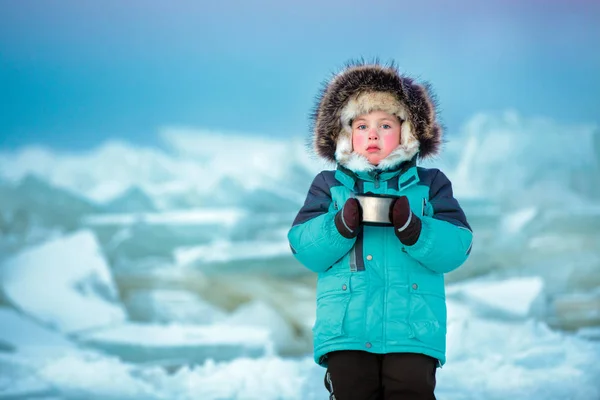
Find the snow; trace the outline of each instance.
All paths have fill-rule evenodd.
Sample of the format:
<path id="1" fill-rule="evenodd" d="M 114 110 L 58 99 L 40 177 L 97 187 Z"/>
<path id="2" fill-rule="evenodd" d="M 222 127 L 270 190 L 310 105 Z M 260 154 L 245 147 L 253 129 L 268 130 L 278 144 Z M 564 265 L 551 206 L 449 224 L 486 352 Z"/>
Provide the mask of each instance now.
<path id="1" fill-rule="evenodd" d="M 185 326 L 177 324 L 167 325 L 158 325 L 130 323 L 113 328 L 107 328 L 82 335 L 78 338 L 88 342 L 99 341 L 127 344 L 135 344 L 143 346 L 160 346 L 191 345 L 200 346 L 224 344 L 235 344 L 263 346 L 269 341 L 268 331 L 263 328 L 259 329 L 233 325 L 219 324 L 202 326 L 196 325 Z"/>
<path id="2" fill-rule="evenodd" d="M 311 341 L 311 333 L 315 317 L 315 285 L 304 285 L 290 280 L 263 274 L 251 274 L 247 272 L 246 265 L 236 265 L 237 272 L 228 271 L 222 275 L 212 275 L 205 281 L 201 291 L 205 293 L 207 299 L 225 309 L 234 310 L 250 301 L 258 301 L 272 307 L 275 312 L 283 317 L 296 333 Z"/>
<path id="3" fill-rule="evenodd" d="M 301 390 L 308 371 L 315 368 L 313 361 L 308 358 L 300 361 L 269 357 L 258 359 L 241 358 L 227 363 L 217 363 L 209 360 L 201 366 L 181 368 L 172 374 L 167 374 L 164 370 L 157 368 L 141 369 L 135 366 L 123 363 L 114 358 L 100 357 L 91 355 L 86 357 L 76 356 L 66 356 L 42 367 L 38 373 L 43 380 L 49 382 L 68 398 L 140 400 L 166 399 L 201 399 L 205 400 L 218 399 L 306 399 Z"/>
<path id="4" fill-rule="evenodd" d="M 0 395 L 46 395 L 58 398 L 123 399 L 281 399 L 316 400 L 326 398 L 323 382 L 324 369 L 316 365 L 310 355 L 286 359 L 268 352 L 266 348 L 272 337 L 261 327 L 270 326 L 276 342 L 277 338 L 289 340 L 289 332 L 280 318 L 265 303 L 253 302 L 238 308 L 226 322 L 203 326 L 126 324 L 116 328 L 99 330 L 78 337 L 82 345 L 117 344 L 131 348 L 167 349 L 170 357 L 128 360 L 122 347 L 117 353 L 104 349 L 115 356 L 89 351 L 75 351 L 44 358 L 25 348 L 35 345 L 35 340 L 22 340 L 18 352 L 25 351 L 18 357 L 0 355 L 0 371 L 4 368 L 11 380 L 0 387 Z M 484 288 L 492 299 L 503 291 L 514 294 L 526 292 L 525 303 L 529 304 L 541 285 L 533 278 L 511 279 L 495 283 L 474 282 L 449 286 L 448 314 L 447 363 L 437 373 L 436 397 L 446 400 L 481 399 L 504 399 L 527 400 L 533 398 L 586 400 L 600 397 L 600 365 L 596 362 L 600 354 L 600 343 L 584 340 L 585 333 L 572 335 L 553 331 L 544 323 L 531 319 L 506 319 L 503 314 L 492 313 L 485 315 L 476 310 L 477 288 Z M 244 344 L 254 343 L 264 350 L 247 358 L 238 352 L 227 359 L 194 356 L 210 347 L 223 355 L 223 348 L 210 346 L 218 343 Z M 506 306 L 514 314 L 523 316 L 525 308 Z M 3 309 L 3 315 L 13 319 L 3 319 L 2 323 L 13 321 L 15 313 Z M 258 328 L 240 328 L 240 324 L 254 322 Z"/>
<path id="5" fill-rule="evenodd" d="M 258 259 L 266 259 L 279 256 L 288 255 L 290 251 L 288 240 L 282 240 L 277 242 L 256 240 L 257 241 L 239 241 L 233 242 L 225 240 L 217 240 L 206 245 L 175 249 L 174 256 L 178 265 L 197 264 L 203 264 L 217 262 L 226 262 L 239 260 Z"/>
<path id="6" fill-rule="evenodd" d="M 254 134 L 219 131 L 172 126 L 162 129 L 161 136 L 167 146 L 177 156 L 187 160 L 192 159 L 204 160 L 212 176 L 220 174 L 231 177 L 242 175 L 244 179 L 241 183 L 244 188 L 251 189 L 262 187 L 269 187 L 269 183 L 285 181 L 294 178 L 293 170 L 307 171 L 308 175 L 315 174 L 322 165 L 314 160 L 306 153 L 304 137 L 294 137 L 281 140 Z M 240 160 L 244 160 L 244 167 L 240 169 L 239 164 Z M 222 151 L 226 142 L 227 152 Z"/>
<path id="7" fill-rule="evenodd" d="M 553 304 L 553 308 L 558 318 L 562 320 L 562 323 L 571 326 L 600 325 L 600 285 L 593 290 L 584 292 L 569 294 L 562 294 L 555 297 Z"/>
<path id="8" fill-rule="evenodd" d="M 260 360 L 239 359 L 227 364 L 218 364 L 210 362 L 197 369 L 187 369 L 179 371 L 173 378 L 173 382 L 191 382 L 189 386 L 184 386 L 185 392 L 181 393 L 182 386 L 178 385 L 172 392 L 176 393 L 180 392 L 183 398 L 193 398 L 218 399 L 222 398 L 239 399 L 303 399 L 302 386 L 308 371 L 314 367 L 310 359 L 295 361 L 284 360 L 277 358 L 265 358 Z"/>
<path id="9" fill-rule="evenodd" d="M 226 322 L 233 325 L 242 325 L 260 327 L 267 327 L 270 332 L 270 338 L 273 343 L 276 354 L 285 354 L 296 353 L 304 347 L 304 344 L 296 338 L 291 326 L 283 317 L 280 313 L 263 301 L 252 301 L 237 308 L 232 315 L 227 318 Z"/>
<path id="10" fill-rule="evenodd" d="M 24 361 L 22 354 L 18 358 L 11 354 L 7 355 L 0 352 L 0 399 L 37 399 L 55 392 L 51 387 L 37 376 L 35 371 L 42 363 L 36 366 Z"/>
<path id="11" fill-rule="evenodd" d="M 577 336 L 582 338 L 584 339 L 588 339 L 598 341 L 600 341 L 600 326 L 595 326 L 597 327 L 585 327 L 578 329 L 577 334 Z"/>
<path id="12" fill-rule="evenodd" d="M 448 336 L 448 362 L 438 373 L 438 391 L 440 398 L 455 399 L 528 399 L 533 398 L 556 399 L 591 399 L 600 398 L 600 383 L 597 379 L 600 374 L 600 365 L 596 362 L 600 352 L 600 343 L 584 341 L 572 336 L 567 336 L 551 331 L 543 324 L 532 321 L 524 323 L 511 323 L 479 319 L 481 320 L 465 320 L 460 325 L 452 324 L 449 328 L 450 333 L 458 327 L 460 331 Z"/>
<path id="13" fill-rule="evenodd" d="M 501 281 L 484 281 L 478 280 L 461 284 L 450 285 L 447 290 L 447 295 L 451 298 L 458 298 L 463 302 L 471 306 L 473 310 L 478 310 L 485 315 L 489 315 L 495 313 L 501 313 L 504 317 L 524 318 L 529 315 L 535 302 L 543 292 L 543 282 L 541 278 L 537 277 L 527 277 L 525 278 L 514 278 Z"/>
<path id="14" fill-rule="evenodd" d="M 92 201 L 102 203 L 107 202 L 123 194 L 126 190 L 140 182 L 150 186 L 162 184 L 169 181 L 169 178 L 177 173 L 189 175 L 202 176 L 203 170 L 196 164 L 191 165 L 185 161 L 180 162 L 155 149 L 137 148 L 119 141 L 112 141 L 93 151 L 78 153 L 59 153 L 47 148 L 31 147 L 15 153 L 0 155 L 0 174 L 9 181 L 16 181 L 29 174 L 42 177 L 52 184 L 81 194 Z"/>
<path id="15" fill-rule="evenodd" d="M 131 319 L 142 322 L 151 322 L 170 323 L 175 322 L 199 324 L 208 324 L 224 320 L 226 315 L 224 311 L 204 300 L 196 294 L 189 291 L 172 289 L 165 289 L 151 290 L 141 289 L 129 292 L 124 301 L 129 315 Z"/>
<path id="16" fill-rule="evenodd" d="M 304 182 L 318 171 L 319 165 L 306 154 L 302 138 L 279 140 L 257 136 L 249 138 L 240 134 L 176 127 L 165 127 L 161 134 L 165 145 L 163 149 L 141 148 L 117 141 L 108 142 L 96 149 L 80 154 L 60 153 L 43 147 L 31 147 L 12 153 L 0 153 L 0 178 L 12 182 L 20 180 L 29 174 L 41 177 L 53 185 L 79 194 L 96 203 L 105 204 L 121 196 L 133 187 L 137 187 L 151 198 L 159 209 L 173 209 L 180 203 L 199 206 L 214 197 L 235 203 L 244 200 L 232 195 L 232 191 L 251 193 L 260 190 L 301 201 L 305 193 L 303 187 L 299 192 L 297 182 Z M 221 193 L 221 187 L 226 187 L 228 191 Z M 243 168 L 239 167 L 243 159 Z"/>
<path id="17" fill-rule="evenodd" d="M 245 214 L 244 210 L 234 209 L 205 209 L 175 211 L 159 213 L 132 213 L 91 215 L 84 218 L 82 222 L 88 225 L 128 225 L 139 224 L 162 225 L 208 225 L 213 224 L 231 226 L 240 220 Z"/>
<path id="18" fill-rule="evenodd" d="M 117 291 L 109 268 L 102 254 L 94 235 L 89 231 L 79 231 L 68 236 L 48 241 L 44 244 L 27 249 L 5 262 L 1 268 L 2 277 L 0 284 L 8 301 L 29 315 L 63 332 L 74 332 L 121 322 L 125 320 L 124 310 L 117 301 Z"/>
<path id="19" fill-rule="evenodd" d="M 71 348 L 75 345 L 65 338 L 59 333 L 43 327 L 34 321 L 12 309 L 5 307 L 0 307 L 0 339 L 0 345 L 7 346 L 13 350 L 22 352 L 26 351 L 38 354 L 51 354 L 63 352 L 67 349 Z"/>
<path id="20" fill-rule="evenodd" d="M 249 194 L 261 190 L 272 195 L 302 201 L 311 178 L 321 169 L 333 167 L 308 156 L 303 137 L 276 139 L 255 135 L 178 127 L 167 127 L 161 130 L 164 148 L 142 148 L 116 141 L 109 142 L 96 149 L 82 153 L 60 153 L 46 148 L 32 147 L 11 153 L 0 153 L 0 179 L 15 182 L 30 174 L 40 177 L 53 185 L 67 189 L 95 202 L 104 204 L 123 195 L 128 189 L 136 188 L 148 196 L 159 209 L 173 209 L 178 204 L 201 206 L 212 198 L 222 202 L 243 203 L 232 193 Z M 564 125 L 545 117 L 525 117 L 511 110 L 500 113 L 483 113 L 473 116 L 450 142 L 438 164 L 447 159 L 445 171 L 452 179 L 454 190 L 462 197 L 514 199 L 527 204 L 561 204 L 576 209 L 580 202 L 575 194 L 600 194 L 600 190 L 585 184 L 597 174 L 600 168 L 595 151 L 596 125 Z M 564 141 L 564 131 L 578 137 L 578 141 Z M 547 196 L 549 188 L 554 193 L 562 192 L 562 196 Z M 540 151 L 539 143 L 544 143 L 544 150 Z"/>
<path id="21" fill-rule="evenodd" d="M 500 113 L 481 113 L 474 116 L 463 127 L 460 138 L 454 140 L 460 144 L 450 149 L 461 154 L 448 154 L 447 157 L 456 157 L 458 161 L 454 170 L 447 171 L 452 181 L 454 190 L 463 197 L 481 197 L 505 199 L 515 205 L 560 205 L 577 210 L 581 199 L 574 193 L 599 196 L 600 192 L 597 187 L 589 184 L 600 171 L 600 165 L 594 141 L 598 127 L 592 124 L 569 125 L 565 126 L 549 118 L 541 117 L 525 118 L 513 109 Z M 565 131 L 579 140 L 565 140 Z M 581 181 L 589 183 L 581 185 Z M 561 196 L 549 195 L 551 193 Z"/>
<path id="22" fill-rule="evenodd" d="M 127 323 L 116 327 L 93 331 L 79 336 L 78 340 L 90 346 L 112 354 L 117 354 L 126 361 L 170 365 L 179 365 L 188 362 L 195 363 L 202 362 L 207 359 L 228 360 L 238 357 L 245 356 L 258 357 L 272 352 L 272 344 L 269 330 L 265 327 L 220 323 L 209 325 L 172 324 L 166 325 L 156 324 Z"/>
<path id="23" fill-rule="evenodd" d="M 122 363 L 118 359 L 98 356 L 93 354 L 85 355 L 71 355 L 59 358 L 42 366 L 37 372 L 38 376 L 44 381 L 48 382 L 54 387 L 59 388 L 60 393 L 66 398 L 97 399 L 150 399 L 157 398 L 153 382 L 137 376 L 139 369 L 132 365 Z"/>
<path id="24" fill-rule="evenodd" d="M 448 363 L 437 372 L 437 397 L 442 400 L 483 399 L 502 399 L 527 400 L 531 398 L 589 400 L 600 396 L 600 384 L 597 380 L 600 368 L 596 360 L 600 354 L 600 344 L 553 332 L 543 324 L 532 321 L 524 323 L 511 323 L 481 319 L 469 319 L 460 324 L 452 323 L 449 328 L 451 336 L 460 341 L 449 340 Z M 291 399 L 314 400 L 327 398 L 323 383 L 324 369 L 316 365 L 310 356 L 286 359 L 272 356 L 253 358 L 242 357 L 226 362 L 206 361 L 200 365 L 182 367 L 170 372 L 158 367 L 149 367 L 125 363 L 116 358 L 95 353 L 73 353 L 49 360 L 36 366 L 36 375 L 66 398 L 113 399 L 184 399 L 201 398 L 205 400 L 220 399 Z"/>
<path id="25" fill-rule="evenodd" d="M 42 201 L 22 211 L 34 230 L 41 215 L 46 223 L 35 240 L 47 240 L 46 244 L 26 248 L 35 241 L 6 241 L 0 235 L 0 245 L 11 252 L 0 254 L 2 301 L 0 312 L 0 398 L 107 399 L 324 399 L 323 370 L 311 360 L 311 329 L 315 315 L 314 275 L 306 273 L 290 255 L 286 233 L 315 173 L 325 166 L 307 157 L 303 139 L 281 140 L 233 133 L 172 127 L 162 130 L 164 148 L 142 148 L 115 141 L 84 153 L 66 153 L 38 147 L 0 153 L 0 176 L 12 207 L 24 204 L 25 192 L 10 188 L 27 187 L 36 199 L 43 188 Z M 448 362 L 438 372 L 437 398 L 441 400 L 480 399 L 600 399 L 600 291 L 600 191 L 594 183 L 600 173 L 598 127 L 584 125 L 567 126 L 547 118 L 526 118 L 514 112 L 475 115 L 458 135 L 452 135 L 442 159 L 432 163 L 447 173 L 475 231 L 477 244 L 468 263 L 447 276 L 448 332 Z M 78 213 L 60 199 L 77 205 L 83 196 L 85 205 Z M 13 215 L 6 209 L 1 218 L 9 229 Z M 120 300 L 111 273 L 118 274 Z M 578 137 L 578 141 L 564 141 L 565 132 Z M 82 227 L 69 236 L 55 237 Z"/>
<path id="26" fill-rule="evenodd" d="M 533 207 L 529 207 L 524 209 L 518 210 L 506 216 L 502 222 L 503 227 L 503 231 L 507 234 L 512 235 L 517 234 L 522 231 L 525 226 L 535 218 L 538 214 L 537 208 Z"/>

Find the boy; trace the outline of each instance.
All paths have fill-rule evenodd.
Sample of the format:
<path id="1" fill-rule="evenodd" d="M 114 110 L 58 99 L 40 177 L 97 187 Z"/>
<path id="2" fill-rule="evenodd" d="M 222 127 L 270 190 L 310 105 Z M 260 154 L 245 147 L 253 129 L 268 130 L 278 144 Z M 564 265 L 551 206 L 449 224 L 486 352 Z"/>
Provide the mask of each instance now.
<path id="1" fill-rule="evenodd" d="M 338 165 L 336 171 L 323 171 L 316 176 L 288 235 L 293 254 L 306 267 L 318 273 L 316 322 L 313 329 L 315 361 L 326 368 L 325 385 L 334 400 L 397 399 L 434 399 L 436 368 L 445 364 L 446 312 L 444 274 L 457 268 L 467 259 L 471 249 L 472 231 L 459 204 L 453 196 L 450 181 L 440 170 L 417 167 L 416 161 L 436 155 L 441 144 L 442 130 L 436 119 L 435 105 L 428 88 L 399 73 L 394 66 L 356 63 L 349 65 L 326 84 L 319 96 L 313 115 L 313 144 L 317 155 Z M 389 226 L 365 225 L 362 219 L 363 210 L 355 195 L 363 193 L 394 196 L 389 209 Z"/>

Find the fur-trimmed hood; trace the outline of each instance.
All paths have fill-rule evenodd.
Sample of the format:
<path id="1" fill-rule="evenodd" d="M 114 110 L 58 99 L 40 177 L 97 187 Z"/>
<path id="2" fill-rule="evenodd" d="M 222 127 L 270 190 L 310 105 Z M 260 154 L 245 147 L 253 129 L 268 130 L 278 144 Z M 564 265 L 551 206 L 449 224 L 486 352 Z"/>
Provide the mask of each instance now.
<path id="1" fill-rule="evenodd" d="M 401 144 L 378 165 L 378 169 L 390 169 L 417 156 L 422 159 L 438 155 L 442 141 L 442 126 L 437 122 L 435 99 L 428 84 L 419 84 L 409 77 L 401 74 L 394 65 L 386 66 L 377 63 L 351 62 L 339 73 L 326 82 L 318 95 L 317 102 L 311 116 L 312 122 L 312 144 L 316 154 L 328 161 L 338 163 L 354 171 L 376 169 L 364 157 L 352 151 L 351 123 L 353 119 L 362 114 L 377 110 L 396 115 L 402 122 Z"/>

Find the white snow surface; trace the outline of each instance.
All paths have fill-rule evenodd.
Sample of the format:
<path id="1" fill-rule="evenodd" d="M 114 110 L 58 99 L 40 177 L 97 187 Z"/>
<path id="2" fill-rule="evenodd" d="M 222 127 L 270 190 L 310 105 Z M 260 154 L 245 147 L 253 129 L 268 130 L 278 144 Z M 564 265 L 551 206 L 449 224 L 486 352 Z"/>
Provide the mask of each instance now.
<path id="1" fill-rule="evenodd" d="M 514 323 L 481 319 L 469 319 L 452 323 L 449 328 L 448 341 L 447 363 L 438 373 L 438 391 L 440 399 L 529 399 L 538 398 L 549 399 L 600 399 L 600 365 L 595 361 L 600 355 L 600 343 L 581 340 L 573 336 L 567 336 L 551 331 L 546 325 L 530 320 L 525 323 Z"/>
<path id="2" fill-rule="evenodd" d="M 452 181 L 454 190 L 462 197 L 482 197 L 511 200 L 522 205 L 560 205 L 576 209 L 583 203 L 574 194 L 573 189 L 579 182 L 573 179 L 591 179 L 598 174 L 600 163 L 596 140 L 598 126 L 592 124 L 570 125 L 566 126 L 546 117 L 525 118 L 513 109 L 500 113 L 481 113 L 472 117 L 461 130 L 460 137 L 453 139 L 457 146 L 450 146 L 443 157 L 450 158 L 454 157 L 456 161 L 456 168 L 448 173 Z M 565 131 L 571 137 L 577 137 L 577 140 L 566 140 Z M 548 196 L 551 192 L 561 196 Z M 587 188 L 593 190 L 598 188 Z"/>
<path id="3" fill-rule="evenodd" d="M 275 309 L 264 302 L 265 301 L 255 300 L 239 307 L 227 318 L 226 322 L 230 324 L 235 325 L 262 327 L 268 327 L 271 336 L 269 336 L 273 343 L 276 353 L 280 354 L 292 351 L 297 351 L 298 348 L 302 349 L 303 343 L 298 343 L 291 326 Z"/>
<path id="4" fill-rule="evenodd" d="M 226 315 L 224 311 L 206 301 L 196 294 L 189 291 L 170 289 L 157 289 L 153 290 L 141 289 L 139 290 L 131 291 L 124 300 L 130 317 L 136 321 L 145 322 L 174 323 L 172 322 L 199 324 L 209 324 L 224 320 Z"/>
<path id="5" fill-rule="evenodd" d="M 315 364 L 310 354 L 297 358 L 284 358 L 271 355 L 250 358 L 242 357 L 220 362 L 209 359 L 195 365 L 181 366 L 170 372 L 160 367 L 129 363 L 97 352 L 80 351 L 49 357 L 28 357 L 26 349 L 32 342 L 23 341 L 17 355 L 0 356 L 0 367 L 11 371 L 11 382 L 6 382 L 0 393 L 36 393 L 46 388 L 55 398 L 118 399 L 278 399 L 318 400 L 327 398 L 323 383 L 324 369 Z M 588 341 L 581 337 L 552 331 L 544 323 L 531 319 L 504 319 L 495 314 L 484 316 L 473 310 L 473 299 L 467 298 L 448 300 L 449 315 L 447 363 L 438 371 L 436 395 L 439 400 L 496 399 L 528 400 L 534 398 L 549 400 L 586 400 L 600 398 L 600 365 L 597 361 L 600 356 L 600 342 Z M 246 343 L 253 340 L 251 335 L 216 324 L 201 329 L 206 335 L 199 335 L 197 328 L 190 330 L 175 326 L 171 328 L 129 325 L 117 329 L 98 331 L 95 336 L 107 341 L 154 346 L 180 346 L 197 343 L 215 343 L 229 339 Z M 498 282 L 498 286 L 513 294 L 524 290 L 534 294 L 540 287 L 533 278 Z M 252 313 L 245 313 L 244 318 L 265 313 L 263 305 L 249 304 Z M 267 337 L 257 334 L 254 338 L 257 344 L 267 344 Z M 465 288 L 452 288 L 448 292 L 455 293 Z"/>
<path id="6" fill-rule="evenodd" d="M 508 215 L 503 219 L 502 223 L 502 227 L 504 231 L 504 234 L 513 235 L 520 233 L 528 223 L 529 223 L 537 216 L 539 211 L 534 207 L 529 207 L 524 209 L 518 210 Z"/>
<path id="7" fill-rule="evenodd" d="M 259 276 L 227 278 L 249 302 L 230 315 L 211 314 L 200 327 L 182 324 L 190 314 L 173 314 L 167 305 L 163 321 L 178 323 L 166 325 L 128 323 L 118 302 L 110 271 L 91 232 L 83 231 L 24 250 L 0 265 L 3 297 L 19 311 L 0 309 L 0 397 L 71 399 L 327 399 L 323 384 L 324 369 L 313 363 L 311 354 L 289 359 L 264 350 L 247 357 L 240 349 L 247 347 L 269 349 L 274 340 L 275 350 L 295 346 L 290 320 L 309 331 L 314 318 L 314 294 L 304 286 L 280 286 L 268 284 Z M 171 127 L 163 132 L 167 149 L 147 149 L 113 141 L 87 153 L 67 154 L 40 148 L 0 153 L 0 180 L 15 182 L 31 174 L 99 203 L 106 203 L 133 187 L 139 187 L 164 212 L 91 216 L 85 222 L 95 229 L 109 229 L 142 222 L 155 228 L 187 228 L 191 225 L 243 225 L 247 194 L 255 190 L 256 198 L 273 197 L 275 206 L 288 199 L 301 205 L 312 177 L 322 166 L 307 157 L 303 140 L 279 140 Z M 534 307 L 549 285 L 549 280 L 535 275 L 494 281 L 477 279 L 447 287 L 448 318 L 447 363 L 438 372 L 437 400 L 525 400 L 600 399 L 600 332 L 597 327 L 582 328 L 575 334 L 559 333 L 535 319 Z M 480 114 L 470 120 L 459 137 L 452 137 L 442 162 L 458 198 L 470 198 L 491 216 L 504 216 L 500 223 L 488 226 L 493 237 L 500 231 L 509 242 L 521 242 L 541 217 L 550 220 L 576 216 L 588 225 L 589 216 L 599 216 L 597 201 L 600 189 L 590 184 L 599 175 L 597 126 L 565 126 L 545 118 L 524 118 L 513 111 L 500 114 Z M 215 233 L 209 242 L 185 242 L 173 252 L 176 264 L 233 261 L 255 258 L 261 260 L 289 252 L 286 241 L 267 235 L 254 238 L 254 225 L 248 225 L 249 236 L 234 242 Z M 149 357 L 177 356 L 177 363 L 127 362 L 108 351 L 68 351 L 50 354 L 35 347 L 38 342 L 70 346 L 59 330 L 85 345 L 119 346 L 137 357 L 146 348 Z M 585 297 L 564 295 L 556 303 L 568 315 L 585 314 L 588 322 L 597 317 L 597 293 Z M 584 237 L 565 237 L 552 231 L 528 243 L 533 250 L 573 252 Z M 556 266 L 542 259 L 543 273 L 567 280 L 569 264 L 558 258 Z M 162 298 L 202 313 L 192 297 L 162 291 Z M 205 359 L 225 342 L 235 347 L 226 358 Z M 535 262 L 518 254 L 502 254 L 490 262 Z M 582 268 L 594 279 L 596 259 L 583 253 Z M 217 208 L 197 210 L 214 197 Z M 590 249 L 598 248 L 591 234 L 585 238 Z M 565 132 L 578 137 L 577 141 L 565 140 Z M 175 268 L 157 275 L 177 273 Z M 527 264 L 519 271 L 532 271 Z"/>
<path id="8" fill-rule="evenodd" d="M 266 259 L 279 256 L 289 255 L 290 251 L 288 240 L 283 240 L 277 241 L 238 241 L 234 242 L 227 240 L 217 240 L 205 245 L 195 246 L 191 247 L 179 248 L 174 251 L 174 256 L 178 265 L 213 263 L 214 262 L 226 262 L 239 260 L 258 259 Z"/>
<path id="9" fill-rule="evenodd" d="M 245 212 L 240 209 L 217 209 L 203 208 L 205 209 L 172 211 L 159 213 L 132 213 L 91 215 L 83 218 L 83 223 L 89 225 L 114 225 L 118 226 L 138 224 L 159 225 L 224 225 L 229 226 L 235 224 L 244 216 Z"/>
<path id="10" fill-rule="evenodd" d="M 538 297 L 542 295 L 544 286 L 543 281 L 540 277 L 534 276 L 533 277 L 513 278 L 500 281 L 485 281 L 479 280 L 451 285 L 447 290 L 447 296 L 450 298 L 456 298 L 469 305 L 472 310 L 479 311 L 483 314 L 500 313 L 505 317 L 525 318 L 529 315 Z"/>
<path id="11" fill-rule="evenodd" d="M 90 341 L 133 344 L 131 345 L 165 347 L 181 345 L 187 345 L 206 346 L 222 344 L 238 344 L 263 347 L 269 342 L 269 330 L 264 328 L 230 324 L 192 325 L 170 324 L 168 325 L 127 323 L 120 326 L 98 330 L 81 336 L 84 341 Z"/>
<path id="12" fill-rule="evenodd" d="M 0 178 L 9 182 L 19 181 L 29 174 L 35 175 L 58 187 L 64 188 L 98 203 L 108 203 L 133 187 L 141 189 L 161 210 L 172 209 L 174 198 L 193 198 L 209 195 L 220 201 L 231 200 L 233 193 L 262 190 L 279 197 L 301 202 L 306 194 L 306 186 L 318 171 L 334 167 L 308 155 L 303 137 L 278 139 L 245 134 L 178 127 L 166 127 L 161 132 L 164 148 L 142 148 L 118 141 L 108 142 L 98 148 L 82 153 L 61 153 L 44 147 L 29 147 L 13 152 L 0 152 Z M 558 204 L 575 209 L 589 204 L 576 195 L 575 191 L 600 192 L 594 187 L 581 188 L 581 183 L 597 175 L 600 170 L 597 151 L 597 125 L 563 125 L 546 117 L 524 117 L 512 109 L 501 113 L 481 113 L 473 116 L 449 142 L 440 158 L 432 164 L 442 168 L 452 181 L 454 190 L 460 198 L 477 197 L 519 199 L 521 205 Z M 565 132 L 577 137 L 577 141 L 565 140 Z M 547 196 L 550 191 L 562 196 Z M 428 161 L 422 165 L 429 166 L 432 162 Z"/>
<path id="13" fill-rule="evenodd" d="M 119 323 L 125 321 L 125 313 L 121 305 L 117 301 L 117 292 L 112 276 L 93 233 L 84 230 L 65 237 L 51 240 L 41 245 L 27 249 L 0 265 L 1 278 L 0 284 L 5 295 L 10 302 L 25 313 L 63 332 L 74 332 Z"/>
<path id="14" fill-rule="evenodd" d="M 42 366 L 38 371 L 38 375 L 45 381 L 58 388 L 65 398 L 108 399 L 142 399 L 146 400 L 161 399 L 204 399 L 306 399 L 303 393 L 303 386 L 309 371 L 315 368 L 311 359 L 295 360 L 285 360 L 275 357 L 256 359 L 242 358 L 226 363 L 216 363 L 211 360 L 200 366 L 183 368 L 172 374 L 168 374 L 160 368 L 141 368 L 123 363 L 114 358 L 91 356 L 86 357 L 76 356 L 67 356 Z"/>
<path id="15" fill-rule="evenodd" d="M 66 349 L 70 349 L 75 345 L 58 332 L 51 330 L 40 325 L 26 316 L 19 313 L 15 310 L 7 307 L 0 307 L 0 344 L 8 346 L 14 350 L 31 352 L 33 354 L 46 354 L 50 355 L 63 352 Z"/>
<path id="16" fill-rule="evenodd" d="M 223 185 L 249 191 L 263 189 L 294 198 L 300 194 L 293 185 L 288 188 L 285 182 L 298 169 L 307 180 L 323 166 L 306 154 L 303 138 L 280 140 L 264 137 L 239 134 L 181 127 L 167 127 L 160 132 L 165 145 L 165 149 L 141 148 L 117 141 L 109 142 L 98 148 L 84 153 L 59 153 L 44 147 L 29 147 L 16 152 L 0 152 L 0 178 L 14 183 L 31 173 L 58 187 L 64 188 L 98 203 L 106 203 L 118 197 L 131 187 L 138 187 L 148 194 L 161 209 L 171 208 L 169 202 L 173 196 L 193 196 L 204 193 L 217 194 L 219 187 Z"/>
<path id="17" fill-rule="evenodd" d="M 206 325 L 176 324 L 149 324 L 127 323 L 117 327 L 104 329 L 89 333 L 78 337 L 81 342 L 91 347 L 107 353 L 118 356 L 125 361 L 150 365 L 177 366 L 189 363 L 197 364 L 212 359 L 219 361 L 235 359 L 237 357 L 259 357 L 273 353 L 273 344 L 271 338 L 271 332 L 267 327 L 225 323 Z"/>
<path id="18" fill-rule="evenodd" d="M 25 360 L 22 354 L 4 353 L 0 352 L 0 399 L 30 399 L 47 398 L 42 396 L 49 395 L 52 391 L 51 387 L 45 382 L 36 376 L 36 370 L 40 368 L 45 363 L 37 358 L 37 363 L 29 360 Z"/>
<path id="19" fill-rule="evenodd" d="M 449 329 L 449 348 L 447 365 L 438 370 L 436 395 L 439 400 L 500 399 L 528 400 L 534 398 L 549 400 L 588 400 L 600 397 L 600 383 L 597 379 L 600 369 L 597 359 L 600 354 L 600 344 L 553 332 L 544 325 L 533 321 L 518 324 L 480 319 L 469 319 L 451 323 Z M 243 357 L 227 362 L 216 362 L 209 360 L 200 365 L 183 367 L 171 374 L 159 367 L 146 367 L 125 363 L 115 358 L 93 353 L 69 353 L 29 366 L 42 382 L 55 389 L 64 398 L 111 399 L 283 399 L 318 400 L 327 398 L 323 383 L 324 369 L 315 364 L 311 356 L 289 359 L 271 356 L 253 359 Z"/>

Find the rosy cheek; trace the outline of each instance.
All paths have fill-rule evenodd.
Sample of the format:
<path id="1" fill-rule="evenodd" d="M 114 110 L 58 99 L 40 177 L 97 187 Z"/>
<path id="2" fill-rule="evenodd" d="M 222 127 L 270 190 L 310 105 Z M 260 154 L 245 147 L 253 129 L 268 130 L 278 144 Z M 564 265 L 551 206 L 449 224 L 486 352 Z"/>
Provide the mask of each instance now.
<path id="1" fill-rule="evenodd" d="M 356 148 L 360 148 L 364 145 L 365 141 L 365 135 L 361 133 L 358 133 L 354 132 L 352 138 L 353 148 L 356 149 Z"/>
<path id="2" fill-rule="evenodd" d="M 385 136 L 382 138 L 384 146 L 387 149 L 392 149 L 399 145 L 399 138 L 394 135 L 389 135 L 391 136 Z"/>

